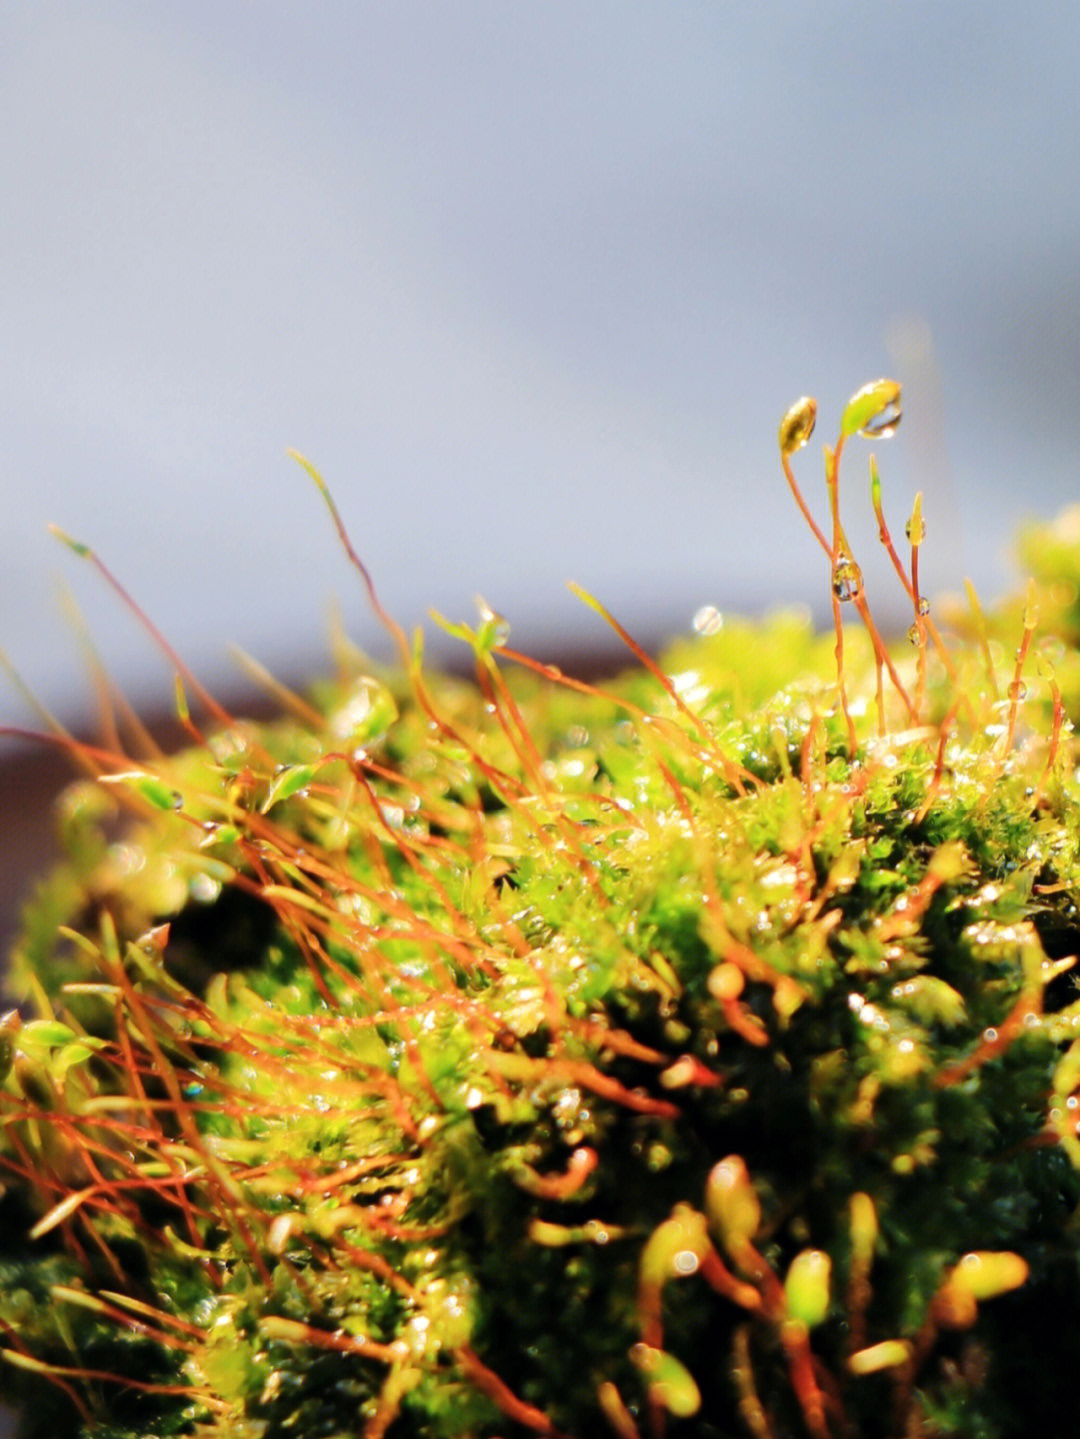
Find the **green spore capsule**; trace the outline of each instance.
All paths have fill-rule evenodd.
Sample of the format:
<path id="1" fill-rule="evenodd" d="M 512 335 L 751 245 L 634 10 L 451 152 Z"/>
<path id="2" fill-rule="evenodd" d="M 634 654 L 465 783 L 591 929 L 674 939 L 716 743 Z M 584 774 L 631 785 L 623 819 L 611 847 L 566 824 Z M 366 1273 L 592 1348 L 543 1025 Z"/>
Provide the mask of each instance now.
<path id="1" fill-rule="evenodd" d="M 779 444 L 782 455 L 786 458 L 806 445 L 812 435 L 816 424 L 817 404 L 813 398 L 803 395 L 786 413 L 779 428 Z"/>
<path id="2" fill-rule="evenodd" d="M 805 1249 L 795 1256 L 788 1270 L 784 1284 L 784 1293 L 789 1316 L 802 1321 L 811 1330 L 824 1320 L 829 1310 L 832 1261 L 827 1252 L 817 1249 Z"/>
<path id="3" fill-rule="evenodd" d="M 900 420 L 901 385 L 891 379 L 880 379 L 861 388 L 848 402 L 843 413 L 841 424 L 841 433 L 845 438 L 857 434 L 869 438 L 887 438 L 893 434 Z"/>
<path id="4" fill-rule="evenodd" d="M 678 1418 L 688 1418 L 698 1413 L 701 1405 L 701 1396 L 698 1386 L 687 1368 L 672 1355 L 640 1342 L 631 1349 L 630 1358 L 645 1377 L 650 1398 Z"/>

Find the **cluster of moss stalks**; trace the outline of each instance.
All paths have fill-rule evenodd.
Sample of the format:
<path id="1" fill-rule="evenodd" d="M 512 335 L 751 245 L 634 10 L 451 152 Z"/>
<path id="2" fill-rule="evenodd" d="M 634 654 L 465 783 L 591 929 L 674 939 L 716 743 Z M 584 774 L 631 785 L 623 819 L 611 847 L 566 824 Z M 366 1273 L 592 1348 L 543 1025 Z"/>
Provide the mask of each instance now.
<path id="1" fill-rule="evenodd" d="M 338 676 L 304 699 L 282 692 L 280 720 L 258 725 L 227 714 L 178 670 L 178 709 L 193 744 L 176 755 L 65 743 L 89 772 L 58 805 L 67 858 L 30 899 L 12 970 L 22 1008 L 0 1020 L 0 1394 L 24 1402 L 24 1435 L 224 1439 L 458 1439 L 536 1435 L 623 1439 L 1071 1435 L 1080 1395 L 1080 1009 L 1074 976 L 1080 871 L 1074 715 L 1080 710 L 1080 527 L 1067 515 L 1028 545 L 1037 571 L 1025 601 L 931 613 L 918 590 L 919 500 L 902 561 L 885 524 L 876 464 L 870 482 L 883 542 L 912 605 L 912 640 L 883 645 L 838 516 L 839 451 L 855 433 L 884 434 L 898 418 L 899 388 L 879 381 L 851 399 L 825 466 L 833 529 L 817 527 L 790 466 L 814 425 L 814 403 L 800 400 L 780 427 L 782 466 L 830 565 L 836 626 L 823 638 L 798 614 L 702 626 L 655 663 L 640 666 L 605 689 L 576 681 L 510 650 L 505 623 L 485 606 L 477 626 L 447 625 L 474 649 L 476 682 L 429 677 L 408 649 L 396 678 L 342 647 Z"/>

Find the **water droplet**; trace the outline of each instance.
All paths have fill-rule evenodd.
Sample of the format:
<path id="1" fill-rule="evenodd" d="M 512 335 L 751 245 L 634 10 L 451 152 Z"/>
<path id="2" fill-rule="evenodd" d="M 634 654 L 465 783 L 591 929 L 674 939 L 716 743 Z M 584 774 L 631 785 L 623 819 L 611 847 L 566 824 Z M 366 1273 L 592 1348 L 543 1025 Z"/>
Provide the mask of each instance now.
<path id="1" fill-rule="evenodd" d="M 209 875 L 200 873 L 193 876 L 189 884 L 189 893 L 192 899 L 200 903 L 209 904 L 219 897 L 222 887 L 220 882 Z"/>
<path id="2" fill-rule="evenodd" d="M 842 416 L 841 431 L 845 437 L 857 433 L 865 438 L 887 438 L 894 433 L 901 417 L 900 404 L 901 386 L 897 382 L 883 378 L 864 386 L 849 401 Z"/>
<path id="3" fill-rule="evenodd" d="M 924 616 L 929 614 L 931 607 L 929 599 L 925 597 L 920 597 L 919 604 L 919 613 Z"/>
<path id="4" fill-rule="evenodd" d="M 1009 686 L 1008 690 L 1009 700 L 1020 701 L 1026 698 L 1027 694 L 1027 687 L 1023 682 L 1014 680 Z"/>
<path id="5" fill-rule="evenodd" d="M 911 516 L 905 525 L 905 534 L 912 545 L 916 547 L 922 544 L 926 537 L 926 528 L 922 513 L 922 495 L 919 491 L 916 495 Z"/>
<path id="6" fill-rule="evenodd" d="M 834 593 L 841 602 L 848 602 L 856 599 L 861 595 L 863 584 L 861 568 L 848 553 L 841 551 L 837 557 L 832 576 L 832 585 Z"/>
<path id="7" fill-rule="evenodd" d="M 723 615 L 717 608 L 711 605 L 704 605 L 697 610 L 692 619 L 692 627 L 697 634 L 710 635 L 717 633 L 723 626 Z"/>
<path id="8" fill-rule="evenodd" d="M 910 642 L 916 646 L 921 646 L 924 642 L 925 637 L 917 624 L 912 624 L 907 631 L 907 636 Z"/>

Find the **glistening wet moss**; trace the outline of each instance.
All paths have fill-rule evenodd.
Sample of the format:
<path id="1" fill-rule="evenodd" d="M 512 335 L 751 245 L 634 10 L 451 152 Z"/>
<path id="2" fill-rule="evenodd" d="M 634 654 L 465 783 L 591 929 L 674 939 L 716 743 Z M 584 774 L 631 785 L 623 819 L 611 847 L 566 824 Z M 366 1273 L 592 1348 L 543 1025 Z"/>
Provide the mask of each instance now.
<path id="1" fill-rule="evenodd" d="M 30 902 L 15 969 L 27 1008 L 0 1032 L 0 1362 L 6 1391 L 28 1397 L 26 1433 L 257 1439 L 529 1435 L 724 1436 L 1069 1435 L 1077 1401 L 1080 1012 L 1073 975 L 1079 886 L 1071 616 L 1080 549 L 1067 524 L 1046 533 L 1055 562 L 1021 603 L 988 615 L 926 612 L 911 555 L 903 568 L 920 641 L 883 653 L 875 629 L 842 624 L 860 586 L 825 639 L 794 614 L 710 626 L 601 692 L 514 655 L 504 621 L 484 605 L 477 627 L 451 626 L 476 652 L 476 683 L 377 672 L 358 655 L 272 725 L 186 709 L 193 744 L 172 758 L 81 753 L 101 774 L 72 788 L 59 809 L 69 858 Z M 843 442 L 892 422 L 900 390 L 880 381 L 852 399 L 826 469 L 832 495 Z M 813 425 L 805 400 L 780 430 L 785 468 Z M 833 572 L 851 557 L 839 523 L 823 543 Z"/>

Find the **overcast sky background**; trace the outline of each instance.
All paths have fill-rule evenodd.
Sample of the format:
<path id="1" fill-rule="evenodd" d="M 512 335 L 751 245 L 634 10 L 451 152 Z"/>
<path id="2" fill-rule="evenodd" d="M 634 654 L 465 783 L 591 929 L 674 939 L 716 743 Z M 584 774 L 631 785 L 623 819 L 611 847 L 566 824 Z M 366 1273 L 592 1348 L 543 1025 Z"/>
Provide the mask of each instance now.
<path id="1" fill-rule="evenodd" d="M 33 2 L 0 9 L 0 646 L 41 697 L 71 719 L 88 709 L 88 681 L 62 593 L 70 586 L 114 675 L 144 708 L 171 705 L 171 672 L 90 570 L 46 533 L 50 520 L 94 547 L 205 679 L 228 686 L 231 640 L 290 677 L 326 666 L 329 605 L 339 597 L 354 636 L 385 654 L 316 492 L 285 451 L 297 447 L 322 470 L 390 609 L 409 626 L 433 607 L 470 619 L 477 590 L 513 621 L 514 640 L 548 655 L 604 642 L 599 621 L 564 591 L 568 577 L 594 591 L 648 643 L 684 628 L 700 604 L 757 612 L 775 602 L 825 603 L 826 574 L 775 463 L 778 419 L 800 393 L 819 397 L 820 431 L 798 462 L 811 503 L 822 509 L 820 454 L 851 391 L 884 372 L 905 381 L 905 421 L 878 452 L 895 532 L 922 487 L 930 532 L 922 569 L 927 589 L 957 586 L 966 573 L 990 596 L 1010 584 L 1009 537 L 1018 520 L 1080 498 L 1080 30 L 1075 3 L 907 3 L 525 0 L 303 3 Z M 844 479 L 850 534 L 874 584 L 864 443 L 852 447 Z M 16 689 L 0 676 L 0 722 L 34 720 Z"/>

